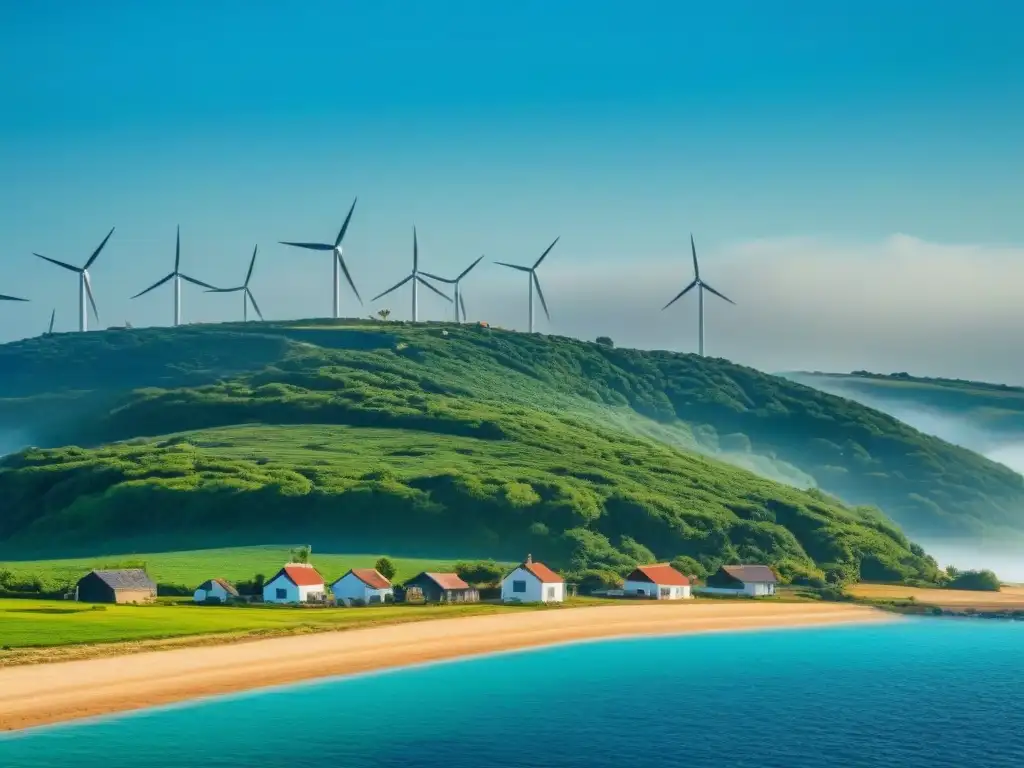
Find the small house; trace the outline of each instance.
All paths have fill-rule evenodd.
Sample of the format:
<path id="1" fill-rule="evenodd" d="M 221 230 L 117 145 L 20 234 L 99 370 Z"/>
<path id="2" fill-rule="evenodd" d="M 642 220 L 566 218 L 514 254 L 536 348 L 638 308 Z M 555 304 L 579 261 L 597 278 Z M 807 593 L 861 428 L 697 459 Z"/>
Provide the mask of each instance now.
<path id="1" fill-rule="evenodd" d="M 565 598 L 565 583 L 563 578 L 542 563 L 534 562 L 529 554 L 524 562 L 503 578 L 501 585 L 501 598 L 503 602 L 563 602 Z"/>
<path id="2" fill-rule="evenodd" d="M 193 598 L 194 602 L 199 603 L 203 603 L 209 601 L 216 601 L 225 603 L 232 599 L 238 598 L 239 594 L 236 588 L 224 579 L 214 578 L 204 582 L 195 590 Z"/>
<path id="3" fill-rule="evenodd" d="M 157 588 L 144 569 L 121 569 L 117 570 L 93 570 L 78 581 L 75 590 L 75 599 L 82 602 L 99 603 L 146 603 L 153 602 L 157 595 Z"/>
<path id="4" fill-rule="evenodd" d="M 310 563 L 289 563 L 264 584 L 263 599 L 265 603 L 284 603 L 288 604 L 314 602 L 321 602 L 325 601 L 326 586 L 323 578 Z"/>
<path id="5" fill-rule="evenodd" d="M 691 597 L 691 589 L 690 580 L 671 565 L 666 563 L 660 564 L 639 566 L 626 577 L 623 587 L 624 596 L 639 596 L 655 599 L 686 599 Z"/>
<path id="6" fill-rule="evenodd" d="M 331 590 L 338 603 L 348 605 L 353 601 L 361 601 L 366 604 L 390 602 L 394 600 L 394 590 L 391 582 L 376 569 L 368 568 L 350 570 L 331 585 Z"/>
<path id="7" fill-rule="evenodd" d="M 775 594 L 778 579 L 775 573 L 770 567 L 763 565 L 724 565 L 706 579 L 706 586 L 699 591 L 715 594 L 728 594 L 754 596 L 766 596 Z"/>
<path id="8" fill-rule="evenodd" d="M 479 592 L 454 573 L 423 572 L 404 583 L 407 593 L 412 588 L 419 589 L 425 602 L 479 602 Z"/>

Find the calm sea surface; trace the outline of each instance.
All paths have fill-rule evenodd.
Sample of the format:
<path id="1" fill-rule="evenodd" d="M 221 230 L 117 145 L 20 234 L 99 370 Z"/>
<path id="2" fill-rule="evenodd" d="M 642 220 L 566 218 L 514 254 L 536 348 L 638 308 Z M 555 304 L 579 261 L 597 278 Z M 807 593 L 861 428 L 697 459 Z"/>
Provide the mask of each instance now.
<path id="1" fill-rule="evenodd" d="M 451 768 L 516 767 L 645 768 L 649 766 L 795 768 L 878 766 L 898 768 L 1024 768 L 1024 623 L 938 619 L 874 625 L 597 642 L 502 655 L 216 699 L 92 722 L 48 728 L 0 738 L 0 765 L 4 768 L 125 768 L 251 766 L 305 768 L 424 767 Z"/>

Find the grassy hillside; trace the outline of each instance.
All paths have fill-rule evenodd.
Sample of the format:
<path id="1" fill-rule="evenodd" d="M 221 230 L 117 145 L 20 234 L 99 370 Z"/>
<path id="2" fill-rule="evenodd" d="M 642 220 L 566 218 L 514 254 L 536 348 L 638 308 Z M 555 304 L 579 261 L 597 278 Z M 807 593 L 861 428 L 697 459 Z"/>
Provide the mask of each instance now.
<path id="1" fill-rule="evenodd" d="M 917 409 L 958 420 L 989 437 L 991 442 L 996 443 L 1021 439 L 1024 435 L 1024 387 L 954 379 L 915 377 L 905 373 L 881 374 L 861 371 L 849 374 L 795 372 L 784 374 L 787 378 L 838 395 L 881 407 Z"/>
<path id="2" fill-rule="evenodd" d="M 855 503 L 876 504 L 910 529 L 964 534 L 1001 526 L 1021 530 L 1022 479 L 998 465 L 919 433 L 865 407 L 727 362 L 671 353 L 624 350 L 572 340 L 466 326 L 310 322 L 154 329 L 42 338 L 0 347 L 0 397 L 0 426 L 31 433 L 36 445 L 100 445 L 93 449 L 36 449 L 8 458 L 0 468 L 0 494 L 12 502 L 0 515 L 0 540 L 12 547 L 154 537 L 178 547 L 280 541 L 282 525 L 296 538 L 394 551 L 413 542 L 429 551 L 517 558 L 527 549 L 572 569 L 625 568 L 637 560 L 688 555 L 710 568 L 727 559 L 766 559 L 794 574 L 840 563 L 862 572 L 925 576 L 931 567 L 877 511 L 847 508 L 824 494 L 785 488 L 694 453 L 700 451 L 796 483 L 814 483 Z M 73 373 L 84 357 L 92 363 L 87 378 Z M 64 403 L 60 420 L 45 420 L 57 401 Z"/>

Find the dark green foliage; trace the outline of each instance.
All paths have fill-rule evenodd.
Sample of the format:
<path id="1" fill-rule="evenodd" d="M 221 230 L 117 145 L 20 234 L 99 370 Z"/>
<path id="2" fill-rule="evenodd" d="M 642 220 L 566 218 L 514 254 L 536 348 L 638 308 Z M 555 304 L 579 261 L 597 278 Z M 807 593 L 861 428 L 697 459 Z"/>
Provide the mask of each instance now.
<path id="1" fill-rule="evenodd" d="M 999 580 L 995 573 L 989 570 L 967 570 L 958 572 L 956 576 L 952 578 L 948 585 L 952 589 L 987 591 L 1000 591 L 1001 585 Z"/>
<path id="2" fill-rule="evenodd" d="M 397 572 L 397 568 L 389 558 L 385 557 L 380 557 L 375 564 L 375 569 L 388 580 L 392 580 Z"/>
<path id="3" fill-rule="evenodd" d="M 610 337 L 606 336 L 600 336 L 596 338 L 596 343 L 610 348 L 614 347 L 614 342 Z"/>
<path id="4" fill-rule="evenodd" d="M 95 335 L 85 344 L 68 335 L 0 347 L 0 365 L 11 365 L 17 387 L 0 379 L 0 395 L 19 399 L 0 415 L 13 430 L 55 396 L 91 406 L 61 422 L 63 439 L 89 445 L 130 440 L 97 448 L 33 449 L 0 462 L 0 541 L 94 541 L 156 535 L 197 540 L 233 532 L 251 542 L 282 527 L 313 542 L 323 530 L 344 531 L 361 541 L 430 547 L 519 560 L 528 551 L 574 574 L 604 572 L 622 575 L 638 563 L 687 556 L 708 572 L 726 562 L 768 562 L 792 578 L 823 578 L 821 562 L 934 580 L 935 568 L 882 513 L 871 507 L 846 508 L 829 494 L 787 488 L 682 449 L 714 452 L 723 443 L 728 459 L 767 472 L 799 466 L 841 497 L 882 505 L 893 515 L 931 532 L 982 528 L 991 523 L 1019 524 L 1009 505 L 1022 499 L 1020 478 L 975 455 L 921 435 L 869 409 L 725 361 L 460 326 L 350 325 L 313 322 L 131 331 L 131 350 L 156 345 L 127 385 L 112 372 L 132 366 L 116 333 Z M 81 360 L 100 362 L 88 382 L 108 405 L 78 398 L 67 369 Z M 178 370 L 195 342 L 206 357 Z"/>
<path id="5" fill-rule="evenodd" d="M 504 575 L 504 569 L 492 560 L 487 561 L 465 562 L 456 563 L 455 571 L 464 581 L 474 586 L 494 586 L 499 584 Z"/>

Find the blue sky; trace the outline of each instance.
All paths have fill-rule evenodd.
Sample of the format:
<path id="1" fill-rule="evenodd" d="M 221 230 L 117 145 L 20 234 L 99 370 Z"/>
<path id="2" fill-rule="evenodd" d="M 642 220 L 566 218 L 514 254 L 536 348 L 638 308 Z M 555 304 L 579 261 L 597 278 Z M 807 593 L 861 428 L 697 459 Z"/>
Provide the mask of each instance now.
<path id="1" fill-rule="evenodd" d="M 285 5 L 273 2 L 67 3 L 0 3 L 0 292 L 27 296 L 30 306 L 0 304 L 0 341 L 38 333 L 56 304 L 59 328 L 73 324 L 75 279 L 31 256 L 32 251 L 82 262 L 112 225 L 118 230 L 92 272 L 103 323 L 165 324 L 170 321 L 171 291 L 127 299 L 171 269 L 175 225 L 182 225 L 183 270 L 214 284 L 237 284 L 255 242 L 261 250 L 253 287 L 266 315 L 277 318 L 329 314 L 327 259 L 277 246 L 277 240 L 329 240 L 356 194 L 360 200 L 346 243 L 354 276 L 367 299 L 408 272 L 412 224 L 418 227 L 425 268 L 453 272 L 478 256 L 525 263 L 561 234 L 543 275 L 554 318 L 543 330 L 587 337 L 607 332 L 622 343 L 692 350 L 692 306 L 659 316 L 658 309 L 688 280 L 687 233 L 695 231 L 709 281 L 738 301 L 737 311 L 709 306 L 709 346 L 717 353 L 762 367 L 877 367 L 1024 380 L 1024 370 L 1007 361 L 1000 333 L 1023 320 L 1005 290 L 1024 246 L 1024 47 L 1019 43 L 1024 7 L 1015 2 L 594 2 L 308 2 Z M 511 327 L 525 326 L 525 287 L 486 261 L 466 294 L 471 313 Z M 829 301 L 801 305 L 812 284 L 787 296 L 783 277 L 824 263 L 825 275 L 849 275 Z M 185 290 L 186 320 L 234 319 L 238 302 Z M 926 343 L 953 312 L 968 351 Z M 903 291 L 914 291 L 923 272 L 936 299 L 907 317 Z M 985 266 L 991 277 L 962 288 L 964 273 Z M 447 308 L 424 299 L 424 316 L 441 316 Z M 378 306 L 361 308 L 346 296 L 346 313 L 365 314 Z M 404 295 L 389 304 L 397 317 L 408 312 Z M 851 321 L 860 309 L 879 323 Z M 900 291 L 874 290 L 886 280 Z"/>

